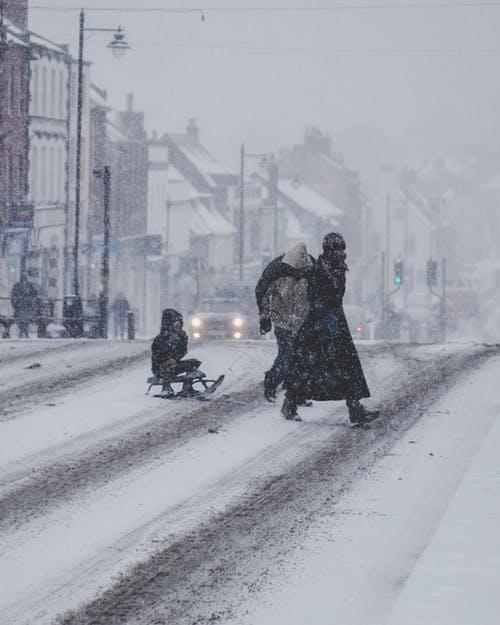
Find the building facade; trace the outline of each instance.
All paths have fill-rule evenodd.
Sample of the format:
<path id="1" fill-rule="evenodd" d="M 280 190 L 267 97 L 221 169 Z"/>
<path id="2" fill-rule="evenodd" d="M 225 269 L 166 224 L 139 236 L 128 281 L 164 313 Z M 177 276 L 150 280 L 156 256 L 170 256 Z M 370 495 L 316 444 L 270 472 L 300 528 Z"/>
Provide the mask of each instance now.
<path id="1" fill-rule="evenodd" d="M 0 289 L 4 295 L 9 292 L 13 282 L 18 278 L 28 249 L 33 214 L 27 204 L 28 184 L 29 118 L 29 100 L 30 52 L 27 28 L 27 1 L 6 0 L 3 4 L 3 13 L 0 19 L 0 245 Z"/>
<path id="2" fill-rule="evenodd" d="M 71 58 L 66 48 L 57 45 L 31 32 L 30 130 L 29 187 L 28 199 L 34 208 L 34 219 L 29 262 L 33 278 L 39 285 L 42 293 L 50 299 L 61 299 L 63 292 L 64 257 L 68 203 L 69 129 L 70 79 Z"/>

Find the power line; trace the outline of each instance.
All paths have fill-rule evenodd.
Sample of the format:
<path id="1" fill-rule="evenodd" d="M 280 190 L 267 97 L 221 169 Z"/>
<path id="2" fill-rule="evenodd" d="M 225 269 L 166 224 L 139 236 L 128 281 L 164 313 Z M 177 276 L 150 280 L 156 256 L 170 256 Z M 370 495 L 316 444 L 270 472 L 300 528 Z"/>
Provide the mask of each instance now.
<path id="1" fill-rule="evenodd" d="M 252 7 L 248 6 L 238 7 L 222 5 L 192 8 L 138 7 L 133 8 L 119 7 L 83 7 L 86 12 L 140 13 L 188 14 L 193 13 L 201 14 L 216 13 L 290 13 L 294 12 L 307 13 L 331 12 L 340 11 L 348 12 L 363 11 L 378 11 L 420 9 L 449 9 L 462 8 L 466 9 L 487 8 L 500 8 L 500 2 L 492 0 L 479 0 L 478 2 L 468 1 L 448 1 L 397 3 L 392 2 L 375 4 L 371 3 L 322 5 L 314 6 Z M 66 5 L 51 6 L 45 5 L 31 5 L 30 9 L 43 11 L 66 12 L 80 11 L 82 6 L 75 6 L 71 7 Z"/>
<path id="2" fill-rule="evenodd" d="M 337 54 L 447 54 L 500 54 L 500 48 L 378 48 L 341 48 L 294 46 L 260 46 L 221 44 L 175 43 L 171 43 L 143 41 L 132 41 L 129 42 L 134 49 L 140 47 L 180 49 L 236 51 L 286 53 L 300 53 Z"/>
<path id="3" fill-rule="evenodd" d="M 216 44 L 216 45 L 188 43 L 172 43 L 168 44 L 164 43 L 138 42 L 132 41 L 131 44 L 134 48 L 138 47 L 171 48 L 211 50 L 253 51 L 260 52 L 304 52 L 334 54 L 436 54 L 481 54 L 500 53 L 500 48 L 345 48 L 311 47 L 291 47 L 231 45 Z"/>

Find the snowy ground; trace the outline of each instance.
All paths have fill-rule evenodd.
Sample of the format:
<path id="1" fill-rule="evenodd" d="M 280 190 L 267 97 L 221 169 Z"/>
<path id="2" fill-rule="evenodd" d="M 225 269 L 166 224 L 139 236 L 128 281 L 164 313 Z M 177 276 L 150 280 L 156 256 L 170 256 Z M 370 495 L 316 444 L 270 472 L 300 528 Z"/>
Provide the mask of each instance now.
<path id="1" fill-rule="evenodd" d="M 358 346 L 373 396 L 370 405 L 382 407 L 383 415 L 371 430 L 350 430 L 343 405 L 323 402 L 303 411 L 303 424 L 285 422 L 278 408 L 262 401 L 260 381 L 275 352 L 273 341 L 212 344 L 191 350 L 211 377 L 225 372 L 225 383 L 208 403 L 165 401 L 143 395 L 149 370 L 147 341 L 0 341 L 0 613 L 5 624 L 184 624 L 216 622 L 247 625 L 322 623 L 360 624 L 497 624 L 500 599 L 493 591 L 500 584 L 500 472 L 495 453 L 500 443 L 500 391 L 496 386 L 500 371 L 499 350 L 469 343 L 428 346 L 387 345 L 365 342 Z"/>

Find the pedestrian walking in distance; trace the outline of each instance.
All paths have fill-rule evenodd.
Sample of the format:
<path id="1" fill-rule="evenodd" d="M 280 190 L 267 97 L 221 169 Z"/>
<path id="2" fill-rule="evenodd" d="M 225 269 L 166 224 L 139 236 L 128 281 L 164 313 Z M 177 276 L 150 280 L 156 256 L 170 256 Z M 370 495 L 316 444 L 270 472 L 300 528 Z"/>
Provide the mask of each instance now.
<path id="1" fill-rule="evenodd" d="M 307 284 L 304 271 L 313 266 L 314 258 L 308 254 L 305 243 L 300 243 L 270 262 L 264 270 L 256 286 L 255 292 L 259 314 L 259 322 L 261 334 L 269 333 L 274 323 L 274 330 L 278 348 L 278 354 L 271 367 L 264 375 L 264 395 L 268 401 L 275 402 L 277 386 L 283 382 L 290 366 L 293 354 L 293 344 L 295 335 L 309 312 L 309 305 L 307 297 Z"/>
<path id="2" fill-rule="evenodd" d="M 115 340 L 119 334 L 120 339 L 124 339 L 127 319 L 127 313 L 130 308 L 129 302 L 121 291 L 114 300 L 111 306 L 111 310 L 113 314 L 114 336 Z"/>
<path id="3" fill-rule="evenodd" d="M 26 273 L 22 273 L 19 281 L 13 287 L 11 291 L 11 302 L 14 313 L 14 318 L 18 328 L 18 334 L 19 338 L 29 338 L 29 324 L 35 322 L 40 326 L 41 322 L 41 301 L 36 288 L 28 279 Z M 42 334 L 39 327 L 39 336 L 45 335 L 45 329 Z"/>
<path id="4" fill-rule="evenodd" d="M 363 398 L 369 398 L 370 394 L 356 349 L 350 333 L 343 309 L 343 298 L 346 286 L 346 273 L 348 269 L 346 262 L 345 241 L 342 235 L 333 232 L 324 236 L 322 244 L 323 252 L 307 272 L 307 294 L 310 310 L 295 338 L 292 362 L 285 382 L 287 389 L 281 412 L 285 418 L 291 420 L 301 420 L 296 409 L 306 398 L 321 401 L 334 400 L 346 400 L 351 425 L 364 425 L 378 416 L 378 411 L 368 411 L 359 401 Z"/>

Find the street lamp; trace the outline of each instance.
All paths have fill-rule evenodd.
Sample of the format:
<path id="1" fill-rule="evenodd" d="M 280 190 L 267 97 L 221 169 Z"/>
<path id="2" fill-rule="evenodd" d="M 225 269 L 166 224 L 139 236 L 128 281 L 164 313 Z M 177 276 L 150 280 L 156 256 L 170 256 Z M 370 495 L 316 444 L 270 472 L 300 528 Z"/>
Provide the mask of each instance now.
<path id="1" fill-rule="evenodd" d="M 80 11 L 79 28 L 78 82 L 77 99 L 76 154 L 75 193 L 75 208 L 73 258 L 73 290 L 75 298 L 75 305 L 79 312 L 79 320 L 82 319 L 82 303 L 80 298 L 79 279 L 78 273 L 79 251 L 80 211 L 81 197 L 81 160 L 82 126 L 83 88 L 83 58 L 84 36 L 84 32 L 114 32 L 114 38 L 107 47 L 111 49 L 116 58 L 121 58 L 125 52 L 129 47 L 124 38 L 123 32 L 121 28 L 116 29 L 100 28 L 86 28 L 84 11 Z M 79 325 L 83 326 L 83 320 Z M 82 326 L 79 332 L 83 332 Z"/>

